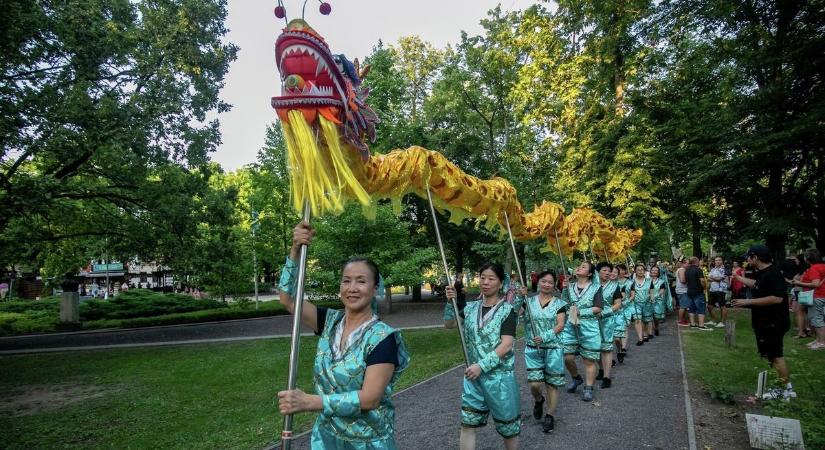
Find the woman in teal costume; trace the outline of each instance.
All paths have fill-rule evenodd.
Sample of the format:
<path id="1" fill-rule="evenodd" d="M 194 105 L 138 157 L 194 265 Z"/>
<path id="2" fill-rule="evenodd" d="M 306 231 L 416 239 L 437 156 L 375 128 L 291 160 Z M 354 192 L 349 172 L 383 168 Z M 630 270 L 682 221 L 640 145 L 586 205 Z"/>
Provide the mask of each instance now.
<path id="1" fill-rule="evenodd" d="M 516 449 L 521 428 L 520 417 L 520 393 L 514 371 L 514 341 L 517 317 L 513 307 L 500 296 L 505 273 L 499 264 L 485 264 L 478 273 L 482 299 L 468 302 L 464 310 L 459 314 L 463 321 L 467 350 L 471 363 L 465 370 L 462 399 L 460 446 L 462 450 L 474 449 L 476 441 L 476 428 L 486 425 L 488 415 L 492 415 L 496 430 L 503 437 L 506 450 Z M 453 299 L 456 295 L 455 288 L 447 287 L 447 299 Z"/>
<path id="2" fill-rule="evenodd" d="M 305 411 L 320 411 L 312 430 L 311 445 L 313 449 L 375 450 L 382 449 L 395 449 L 394 428 L 395 414 L 391 399 L 393 385 L 409 363 L 408 352 L 400 333 L 379 320 L 375 313 L 376 299 L 380 279 L 377 267 L 370 261 L 362 258 L 349 260 L 343 268 L 339 294 L 344 305 L 343 311 L 318 307 L 304 300 L 301 320 L 304 326 L 312 329 L 320 336 L 314 366 L 315 395 L 296 390 L 278 392 L 280 414 L 292 414 Z M 301 244 L 309 245 L 316 231 L 308 224 L 302 221 L 294 230 L 292 250 L 282 271 L 280 283 L 280 302 L 290 313 L 294 312 L 293 296 L 296 278 L 296 264 Z"/>
<path id="3" fill-rule="evenodd" d="M 614 314 L 615 321 L 614 336 L 617 348 L 617 359 L 620 364 L 624 362 L 625 356 L 627 355 L 628 339 L 627 340 L 628 327 L 632 320 L 633 307 L 630 300 L 630 288 L 633 284 L 627 277 L 627 267 L 623 264 L 617 264 L 618 275 L 617 282 L 623 295 L 622 305 L 619 311 Z"/>
<path id="4" fill-rule="evenodd" d="M 620 310 L 624 296 L 617 281 L 619 273 L 609 262 L 602 262 L 597 265 L 597 272 L 599 277 L 600 293 L 604 305 L 599 318 L 599 324 L 601 331 L 601 368 L 596 378 L 602 381 L 600 387 L 604 389 L 611 387 L 612 383 L 610 376 L 612 365 L 615 362 L 612 357 L 614 344 L 615 322 L 614 315 Z"/>
<path id="5" fill-rule="evenodd" d="M 582 401 L 593 401 L 593 385 L 595 381 L 597 368 L 597 362 L 600 358 L 601 346 L 601 335 L 598 316 L 602 310 L 601 296 L 596 295 L 599 291 L 597 284 L 593 279 L 595 268 L 591 262 L 583 261 L 575 271 L 576 280 L 570 283 L 561 296 L 570 307 L 568 318 L 563 331 L 561 340 L 564 348 L 565 358 L 565 365 L 572 378 L 571 382 L 567 386 L 567 392 L 574 393 L 580 384 L 585 384 L 582 396 Z M 576 354 L 581 356 L 585 366 L 585 380 L 579 375 L 575 360 Z"/>
<path id="6" fill-rule="evenodd" d="M 651 292 L 651 280 L 645 274 L 645 266 L 639 262 L 635 267 L 635 275 L 632 279 L 631 294 L 631 299 L 634 304 L 633 320 L 638 339 L 636 345 L 641 346 L 651 338 L 652 333 L 648 334 L 646 332 L 650 325 L 652 328 L 654 298 Z"/>
<path id="7" fill-rule="evenodd" d="M 666 311 L 673 311 L 673 306 L 669 286 L 665 277 L 660 277 L 660 271 L 659 267 L 654 265 L 650 270 L 651 283 L 651 287 L 654 303 L 652 330 L 653 335 L 660 336 L 659 325 L 660 321 L 664 321 L 665 317 Z"/>
<path id="8" fill-rule="evenodd" d="M 551 271 L 544 271 L 538 275 L 538 293 L 530 298 L 520 297 L 515 306 L 517 311 L 523 312 L 525 323 L 525 361 L 529 386 L 535 401 L 532 415 L 536 419 L 542 419 L 543 405 L 547 400 L 547 406 L 543 421 L 543 431 L 550 434 L 554 429 L 554 416 L 558 400 L 558 388 L 564 385 L 564 351 L 557 337 L 564 327 L 567 304 L 555 295 L 555 274 Z M 546 386 L 546 398 L 543 394 L 542 385 Z"/>

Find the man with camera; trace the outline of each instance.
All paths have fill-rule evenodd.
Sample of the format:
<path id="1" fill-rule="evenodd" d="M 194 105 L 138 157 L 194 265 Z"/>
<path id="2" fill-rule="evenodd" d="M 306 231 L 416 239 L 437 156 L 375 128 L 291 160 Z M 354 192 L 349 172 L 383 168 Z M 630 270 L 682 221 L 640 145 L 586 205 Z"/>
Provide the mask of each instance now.
<path id="1" fill-rule="evenodd" d="M 758 350 L 761 356 L 767 358 L 772 368 L 776 369 L 779 381 L 785 389 L 774 389 L 764 395 L 764 399 L 795 398 L 796 394 L 789 380 L 789 369 L 783 354 L 783 339 L 790 327 L 787 290 L 785 281 L 777 267 L 772 264 L 772 256 L 770 250 L 765 245 L 752 245 L 745 256 L 748 266 L 755 269 L 751 278 L 739 275 L 733 275 L 736 279 L 752 290 L 752 298 L 744 299 L 734 299 L 731 304 L 735 307 L 745 307 L 751 309 L 752 326 L 756 337 Z"/>

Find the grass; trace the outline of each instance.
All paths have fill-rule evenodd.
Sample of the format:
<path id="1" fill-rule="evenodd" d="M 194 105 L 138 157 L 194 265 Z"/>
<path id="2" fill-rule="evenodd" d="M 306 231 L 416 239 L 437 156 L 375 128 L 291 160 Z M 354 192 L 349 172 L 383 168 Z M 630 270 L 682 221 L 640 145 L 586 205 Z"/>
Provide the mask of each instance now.
<path id="1" fill-rule="evenodd" d="M 261 449 L 279 439 L 283 420 L 277 409 L 276 393 L 286 386 L 289 346 L 288 338 L 229 343 L 2 357 L 0 363 L 0 426 L 0 449 L 57 448 L 196 448 Z M 411 363 L 396 385 L 397 391 L 457 365 L 462 359 L 456 330 L 407 330 L 403 334 L 412 355 Z M 301 339 L 298 387 L 311 392 L 312 363 L 317 337 Z M 296 430 L 307 430 L 314 419 L 313 414 L 300 414 L 295 419 Z"/>
<path id="2" fill-rule="evenodd" d="M 755 338 L 750 322 L 750 312 L 745 310 L 731 310 L 729 318 L 736 320 L 736 349 L 725 348 L 722 331 L 712 333 L 688 332 L 683 334 L 687 367 L 691 377 L 697 380 L 712 398 L 727 404 L 743 403 L 745 397 L 755 392 L 758 372 L 769 368 L 766 360 L 760 358 L 757 352 Z M 800 342 L 792 337 L 797 333 L 793 329 L 785 336 L 784 353 L 791 372 L 791 381 L 799 397 L 787 403 L 780 401 L 762 402 L 762 414 L 798 419 L 801 423 L 807 448 L 825 448 L 825 424 L 822 420 L 822 413 L 825 409 L 825 387 L 822 383 L 823 369 L 825 365 L 825 352 L 809 351 L 803 344 L 811 340 Z M 769 379 L 776 380 L 775 371 L 769 370 Z"/>

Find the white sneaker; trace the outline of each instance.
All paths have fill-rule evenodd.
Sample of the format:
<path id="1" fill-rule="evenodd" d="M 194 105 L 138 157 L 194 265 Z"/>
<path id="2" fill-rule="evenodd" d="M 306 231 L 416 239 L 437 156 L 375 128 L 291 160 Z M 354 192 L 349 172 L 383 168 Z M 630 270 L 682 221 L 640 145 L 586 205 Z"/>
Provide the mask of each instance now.
<path id="1" fill-rule="evenodd" d="M 720 322 L 715 325 L 716 328 L 724 328 L 725 326 L 726 325 L 722 322 Z"/>
<path id="2" fill-rule="evenodd" d="M 808 348 L 812 350 L 818 350 L 825 349 L 825 343 L 822 343 L 814 341 L 813 345 L 809 345 Z"/>
<path id="3" fill-rule="evenodd" d="M 786 388 L 783 392 L 783 397 L 786 401 L 792 398 L 797 398 L 797 393 L 792 389 L 794 388 Z"/>
<path id="4" fill-rule="evenodd" d="M 763 400 L 773 400 L 782 398 L 786 398 L 784 396 L 785 390 L 777 388 L 773 388 L 769 390 L 769 391 L 764 393 L 762 397 Z"/>
<path id="5" fill-rule="evenodd" d="M 716 325 L 716 323 L 712 321 L 705 321 L 704 324 L 706 326 L 711 327 L 715 325 Z"/>

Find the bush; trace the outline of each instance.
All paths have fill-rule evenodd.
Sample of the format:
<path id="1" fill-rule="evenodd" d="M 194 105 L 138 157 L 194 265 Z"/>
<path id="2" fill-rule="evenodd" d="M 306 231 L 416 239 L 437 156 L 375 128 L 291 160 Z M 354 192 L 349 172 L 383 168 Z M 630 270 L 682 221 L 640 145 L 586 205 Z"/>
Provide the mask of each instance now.
<path id="1" fill-rule="evenodd" d="M 58 297 L 47 297 L 38 301 L 34 300 L 18 300 L 0 303 L 0 313 L 4 312 L 15 313 L 26 313 L 43 311 L 54 312 L 55 314 L 59 314 L 60 305 Z"/>
<path id="2" fill-rule="evenodd" d="M 91 300 L 81 303 L 80 312 L 82 321 L 90 321 L 110 319 L 127 319 L 141 317 L 150 317 L 178 313 L 225 307 L 222 303 L 206 299 L 201 299 L 181 294 L 165 294 L 143 289 L 132 289 L 124 292 L 108 300 Z"/>
<path id="3" fill-rule="evenodd" d="M 14 312 L 0 312 L 0 334 L 1 336 L 54 331 L 58 323 L 59 315 L 54 315 L 47 311 L 37 311 L 30 314 Z"/>

